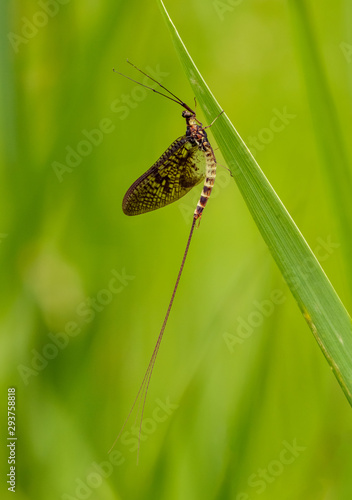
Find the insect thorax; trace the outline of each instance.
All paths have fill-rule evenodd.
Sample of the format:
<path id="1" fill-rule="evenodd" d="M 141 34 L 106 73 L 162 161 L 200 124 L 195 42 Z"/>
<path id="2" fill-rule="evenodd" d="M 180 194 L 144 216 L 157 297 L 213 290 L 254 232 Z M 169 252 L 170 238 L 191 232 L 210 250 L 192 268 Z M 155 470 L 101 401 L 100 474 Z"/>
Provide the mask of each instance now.
<path id="1" fill-rule="evenodd" d="M 207 135 L 205 131 L 201 125 L 199 125 L 194 121 L 190 124 L 187 119 L 187 128 L 186 135 L 189 139 L 191 143 L 197 144 L 198 148 L 204 149 L 204 143 L 208 143 L 207 136 Z"/>

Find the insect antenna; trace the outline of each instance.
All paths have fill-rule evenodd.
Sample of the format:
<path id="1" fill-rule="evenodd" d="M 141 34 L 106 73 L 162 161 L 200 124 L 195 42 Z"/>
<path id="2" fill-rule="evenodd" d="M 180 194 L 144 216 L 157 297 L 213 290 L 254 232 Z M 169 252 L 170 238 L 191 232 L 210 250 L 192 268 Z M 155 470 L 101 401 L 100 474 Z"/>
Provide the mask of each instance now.
<path id="1" fill-rule="evenodd" d="M 153 88 L 135 80 L 113 69 L 114 72 L 150 90 L 169 99 L 170 100 L 177 103 L 189 111 L 193 114 L 196 113 L 185 103 L 178 97 L 169 90 L 159 82 L 143 71 L 135 65 L 128 60 L 127 61 L 128 63 L 141 73 L 152 81 L 156 83 L 173 97 L 168 96 L 163 93 L 158 91 Z"/>
<path id="2" fill-rule="evenodd" d="M 185 263 L 192 238 L 197 218 L 194 217 L 181 264 L 173 291 L 163 323 L 155 346 L 145 374 L 129 413 L 120 431 L 108 453 L 112 451 L 128 422 L 133 411 L 137 404 L 138 410 L 141 405 L 141 411 L 139 429 L 138 438 L 137 461 L 137 465 L 139 460 L 140 443 L 143 418 L 147 394 L 156 359 L 160 346 L 167 323 L 171 310 L 178 287 Z M 137 411 L 136 421 L 139 413 Z"/>

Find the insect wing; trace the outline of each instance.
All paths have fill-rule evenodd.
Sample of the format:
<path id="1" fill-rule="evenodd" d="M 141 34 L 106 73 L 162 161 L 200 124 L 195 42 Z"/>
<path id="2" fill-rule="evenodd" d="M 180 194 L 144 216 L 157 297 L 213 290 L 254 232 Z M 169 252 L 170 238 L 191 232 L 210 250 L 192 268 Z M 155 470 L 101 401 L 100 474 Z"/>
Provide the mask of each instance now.
<path id="1" fill-rule="evenodd" d="M 203 151 L 199 149 L 196 143 L 190 141 L 188 137 L 184 136 L 178 139 L 172 144 L 152 167 L 133 183 L 124 196 L 122 207 L 126 215 L 136 215 L 148 212 L 165 206 L 179 199 L 205 178 L 205 155 Z"/>

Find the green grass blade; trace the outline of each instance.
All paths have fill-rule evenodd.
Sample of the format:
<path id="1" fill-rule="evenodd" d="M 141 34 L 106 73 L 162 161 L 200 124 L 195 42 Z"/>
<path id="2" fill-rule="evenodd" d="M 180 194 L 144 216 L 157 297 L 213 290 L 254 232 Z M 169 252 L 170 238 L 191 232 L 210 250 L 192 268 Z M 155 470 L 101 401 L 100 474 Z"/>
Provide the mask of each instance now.
<path id="1" fill-rule="evenodd" d="M 321 349 L 331 367 L 349 402 L 352 406 L 352 333 L 351 320 L 345 308 L 308 245 L 292 219 L 246 146 L 225 113 L 214 124 L 211 130 L 250 211 L 265 241 L 269 248 Z M 196 97 L 209 123 L 218 115 L 221 109 L 192 60 L 166 10 L 162 0 L 158 1 L 175 46 Z"/>

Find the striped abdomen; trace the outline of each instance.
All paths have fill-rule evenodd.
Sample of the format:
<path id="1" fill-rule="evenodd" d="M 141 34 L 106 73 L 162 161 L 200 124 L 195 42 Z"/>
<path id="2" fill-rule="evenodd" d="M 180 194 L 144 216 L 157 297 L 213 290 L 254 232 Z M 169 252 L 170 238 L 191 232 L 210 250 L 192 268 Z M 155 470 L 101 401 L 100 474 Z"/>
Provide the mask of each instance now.
<path id="1" fill-rule="evenodd" d="M 214 153 L 208 141 L 204 139 L 201 146 L 204 152 L 206 160 L 206 177 L 204 183 L 202 192 L 196 208 L 194 214 L 194 219 L 198 219 L 200 218 L 212 191 L 213 186 L 215 181 L 216 173 L 216 161 Z"/>

